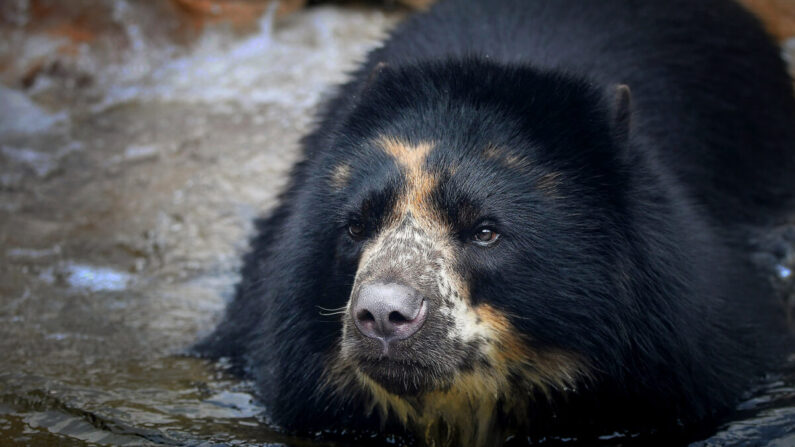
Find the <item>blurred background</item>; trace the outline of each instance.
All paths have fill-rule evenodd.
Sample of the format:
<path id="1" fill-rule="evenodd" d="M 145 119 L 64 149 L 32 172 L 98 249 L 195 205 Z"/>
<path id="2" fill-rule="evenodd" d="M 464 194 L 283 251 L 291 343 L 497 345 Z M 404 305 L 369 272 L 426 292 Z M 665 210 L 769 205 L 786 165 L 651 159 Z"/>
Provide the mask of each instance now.
<path id="1" fill-rule="evenodd" d="M 221 366 L 178 354 L 213 327 L 232 291 L 253 218 L 271 208 L 298 153 L 298 139 L 311 128 L 313 110 L 395 23 L 430 1 L 404 0 L 359 2 L 295 0 L 0 0 L 0 445 L 192 445 L 288 443 L 292 445 L 328 445 L 316 441 L 291 439 L 267 429 L 249 384 L 230 377 Z M 795 357 L 787 370 L 773 374 L 749 396 L 736 419 L 703 445 L 795 446 Z M 795 227 L 788 226 L 760 236 L 759 246 L 772 247 L 759 261 L 771 268 L 771 278 L 787 297 L 793 292 L 792 271 L 795 260 Z M 795 62 L 795 0 L 744 0 L 781 44 L 783 57 Z M 603 445 L 629 445 L 632 436 L 605 435 Z"/>

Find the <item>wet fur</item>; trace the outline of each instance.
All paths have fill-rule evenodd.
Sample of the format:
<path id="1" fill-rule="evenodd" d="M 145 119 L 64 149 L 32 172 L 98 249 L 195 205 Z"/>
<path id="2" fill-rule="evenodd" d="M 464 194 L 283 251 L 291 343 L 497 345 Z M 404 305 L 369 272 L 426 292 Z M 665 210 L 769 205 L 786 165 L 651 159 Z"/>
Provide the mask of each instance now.
<path id="1" fill-rule="evenodd" d="M 671 430 L 713 424 L 730 410 L 753 376 L 767 366 L 768 336 L 778 324 L 773 294 L 746 261 L 746 228 L 774 221 L 792 209 L 795 186 L 795 108 L 790 83 L 776 49 L 752 17 L 728 1 L 600 1 L 445 1 L 400 26 L 325 107 L 316 130 L 304 139 L 304 159 L 292 170 L 290 183 L 277 208 L 259 223 L 237 292 L 221 325 L 196 348 L 202 355 L 231 358 L 238 371 L 254 378 L 273 423 L 295 431 L 350 429 L 404 431 L 429 444 L 495 444 L 510 434 L 601 434 L 619 430 Z M 427 368 L 427 392 L 403 395 L 385 389 L 359 368 L 363 360 L 346 351 L 345 343 L 362 343 L 344 330 L 345 308 L 367 257 L 403 222 L 414 222 L 451 276 L 440 296 L 456 291 L 458 306 L 451 321 L 433 323 L 442 335 L 466 314 L 480 327 L 480 337 L 459 336 L 437 346 L 417 340 L 412 351 Z M 506 240 L 487 252 L 468 249 L 461 235 L 486 213 L 502 216 Z M 631 128 L 616 122 L 614 94 L 617 84 L 627 84 L 632 91 Z M 345 228 L 352 214 L 370 216 L 370 238 L 360 246 L 345 238 Z M 324 316 L 322 309 L 339 309 L 340 315 Z M 381 268 L 393 258 L 382 254 Z"/>

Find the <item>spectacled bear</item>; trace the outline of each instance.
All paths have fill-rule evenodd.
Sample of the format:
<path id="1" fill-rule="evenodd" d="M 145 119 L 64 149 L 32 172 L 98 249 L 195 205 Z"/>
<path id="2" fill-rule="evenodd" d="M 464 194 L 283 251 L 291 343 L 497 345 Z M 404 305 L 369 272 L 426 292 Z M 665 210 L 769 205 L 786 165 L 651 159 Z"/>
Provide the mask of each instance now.
<path id="1" fill-rule="evenodd" d="M 273 425 L 296 432 L 355 430 L 388 431 L 428 445 L 499 445 L 507 439 L 558 435 L 596 436 L 617 430 L 659 433 L 712 424 L 732 408 L 751 379 L 767 365 L 767 334 L 777 333 L 776 298 L 748 261 L 747 229 L 783 218 L 795 203 L 795 104 L 791 83 L 776 47 L 751 15 L 729 0 L 453 0 L 441 2 L 397 27 L 326 104 L 276 209 L 259 223 L 235 296 L 218 328 L 196 348 L 207 357 L 226 357 L 255 382 Z"/>

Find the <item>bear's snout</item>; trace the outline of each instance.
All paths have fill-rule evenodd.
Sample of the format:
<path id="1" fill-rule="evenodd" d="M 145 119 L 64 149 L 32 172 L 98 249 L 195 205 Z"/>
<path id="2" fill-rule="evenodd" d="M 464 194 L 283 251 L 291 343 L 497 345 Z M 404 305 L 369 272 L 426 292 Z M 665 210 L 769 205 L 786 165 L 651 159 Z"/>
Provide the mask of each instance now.
<path id="1" fill-rule="evenodd" d="M 353 301 L 351 307 L 351 316 L 356 327 L 364 336 L 378 340 L 382 343 L 384 356 L 389 355 L 391 345 L 395 342 L 410 337 L 420 329 L 425 321 L 428 311 L 428 307 L 425 299 L 420 292 L 410 287 L 396 283 L 370 283 L 362 286 Z"/>

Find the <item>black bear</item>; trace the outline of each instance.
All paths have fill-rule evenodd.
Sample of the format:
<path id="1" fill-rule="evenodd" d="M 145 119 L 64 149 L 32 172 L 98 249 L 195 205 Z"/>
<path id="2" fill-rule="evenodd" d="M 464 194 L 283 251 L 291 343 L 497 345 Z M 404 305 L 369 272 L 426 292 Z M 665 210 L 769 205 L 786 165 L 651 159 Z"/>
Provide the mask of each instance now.
<path id="1" fill-rule="evenodd" d="M 779 51 L 752 16 L 730 0 L 453 0 L 441 2 L 401 24 L 324 107 L 315 131 L 305 138 L 303 158 L 294 168 L 280 203 L 259 225 L 235 297 L 218 329 L 196 347 L 203 356 L 230 358 L 239 371 L 254 379 L 273 424 L 294 432 L 380 430 L 430 445 L 498 445 L 511 438 L 575 435 L 585 437 L 620 431 L 674 433 L 714 423 L 730 411 L 751 379 L 768 363 L 767 334 L 777 333 L 776 298 L 748 261 L 747 229 L 781 218 L 795 204 L 795 99 Z"/>

